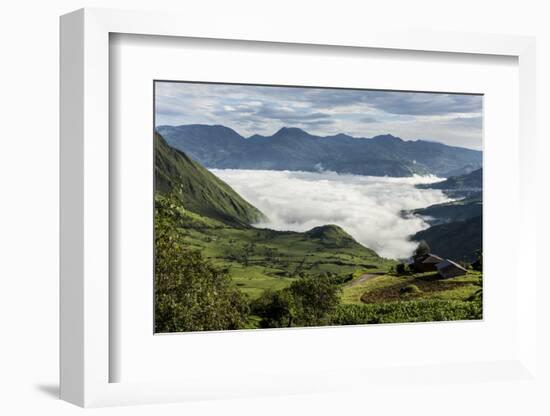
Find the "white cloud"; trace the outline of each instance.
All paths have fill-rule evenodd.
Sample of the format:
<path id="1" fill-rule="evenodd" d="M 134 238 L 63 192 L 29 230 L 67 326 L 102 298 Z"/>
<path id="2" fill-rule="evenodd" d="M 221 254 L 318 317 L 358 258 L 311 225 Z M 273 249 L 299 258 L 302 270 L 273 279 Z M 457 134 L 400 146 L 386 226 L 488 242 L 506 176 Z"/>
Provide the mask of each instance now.
<path id="1" fill-rule="evenodd" d="M 408 237 L 420 230 L 427 228 L 427 224 L 419 218 L 402 218 L 400 214 L 401 210 L 409 210 L 447 201 L 449 200 L 441 191 L 415 189 L 414 184 L 434 182 L 440 179 L 433 177 L 393 178 L 350 175 L 342 175 L 332 172 L 315 173 L 303 172 L 244 170 L 212 170 L 212 172 L 230 185 L 242 196 L 268 216 L 269 222 L 257 226 L 281 230 L 306 231 L 316 226 L 328 224 L 336 224 L 340 226 L 362 244 L 373 249 L 382 256 L 389 258 L 399 258 L 408 257 L 417 245 L 408 241 Z"/>

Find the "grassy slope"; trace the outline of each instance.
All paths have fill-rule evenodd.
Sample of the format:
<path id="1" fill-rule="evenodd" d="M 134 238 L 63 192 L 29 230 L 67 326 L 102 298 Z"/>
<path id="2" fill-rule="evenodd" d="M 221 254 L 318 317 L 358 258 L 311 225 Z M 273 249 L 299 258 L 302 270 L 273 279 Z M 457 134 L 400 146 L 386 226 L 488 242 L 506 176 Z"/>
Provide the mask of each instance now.
<path id="1" fill-rule="evenodd" d="M 392 301 L 397 301 L 417 299 L 435 299 L 466 300 L 479 289 L 478 283 L 481 273 L 474 271 L 469 271 L 467 275 L 449 279 L 439 280 L 433 273 L 397 275 L 393 274 L 387 274 L 378 276 L 368 280 L 361 284 L 353 286 L 348 284 L 343 288 L 342 298 L 345 303 L 359 304 L 366 303 L 376 303 Z M 408 294 L 401 293 L 401 289 L 411 284 L 415 285 L 421 290 L 418 293 Z"/>
<path id="2" fill-rule="evenodd" d="M 182 204 L 190 210 L 208 217 L 217 219 L 229 224 L 244 226 L 261 220 L 264 216 L 261 212 L 242 198 L 228 185 L 199 164 L 191 159 L 184 153 L 174 149 L 167 145 L 161 135 L 155 134 L 155 184 L 157 192 L 166 193 L 172 193 L 177 196 Z"/>
<path id="3" fill-rule="evenodd" d="M 411 274 L 400 276 L 393 274 L 387 274 L 375 277 L 357 285 L 346 284 L 342 293 L 342 302 L 332 314 L 332 324 L 337 325 L 387 323 L 444 321 L 449 320 L 461 320 L 482 319 L 483 313 L 482 299 L 479 294 L 482 276 L 479 272 L 469 271 L 467 275 L 450 279 L 441 280 L 434 278 L 434 274 Z M 402 290 L 412 285 L 419 288 L 411 293 Z"/>

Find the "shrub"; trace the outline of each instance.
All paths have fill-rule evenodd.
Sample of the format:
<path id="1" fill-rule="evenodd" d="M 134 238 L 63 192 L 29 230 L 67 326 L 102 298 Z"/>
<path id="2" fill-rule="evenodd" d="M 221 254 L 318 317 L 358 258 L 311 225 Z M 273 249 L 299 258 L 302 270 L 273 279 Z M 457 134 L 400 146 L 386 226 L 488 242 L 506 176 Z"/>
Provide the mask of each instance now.
<path id="1" fill-rule="evenodd" d="M 161 202 L 157 206 L 157 213 L 155 220 L 155 332 L 175 332 L 232 329 L 244 328 L 247 324 L 249 309 L 246 296 L 236 289 L 232 288 L 230 279 L 225 271 L 214 266 L 197 251 L 191 250 L 183 244 L 174 222 L 178 212 L 171 206 Z"/>
<path id="2" fill-rule="evenodd" d="M 427 242 L 423 240 L 421 241 L 420 241 L 417 247 L 414 252 L 414 257 L 430 253 L 431 250 Z"/>
<path id="3" fill-rule="evenodd" d="M 296 325 L 301 326 L 305 326 L 324 325 L 325 323 L 327 314 L 339 304 L 340 300 L 339 296 L 341 290 L 338 286 L 334 284 L 331 278 L 318 277 L 316 278 L 306 278 L 298 280 L 292 283 L 289 289 L 293 296 L 297 311 L 296 316 Z"/>
<path id="4" fill-rule="evenodd" d="M 353 278 L 353 274 L 349 273 L 351 274 L 339 275 L 335 274 L 329 278 L 329 280 L 332 284 L 337 285 L 341 285 L 346 283 L 352 280 Z"/>
<path id="5" fill-rule="evenodd" d="M 395 269 L 397 274 L 400 275 L 405 274 L 405 264 L 401 263 L 400 263 L 396 265 Z"/>
<path id="6" fill-rule="evenodd" d="M 417 294 L 423 292 L 414 284 L 409 284 L 404 287 L 400 288 L 400 294 Z"/>
<path id="7" fill-rule="evenodd" d="M 265 328 L 299 326 L 310 326 L 325 325 L 328 320 L 328 315 L 339 303 L 340 288 L 334 281 L 334 277 L 316 276 L 318 277 L 306 277 L 293 282 L 289 288 L 278 291 L 267 291 L 251 305 L 253 313 L 261 318 L 260 325 Z"/>
<path id="8" fill-rule="evenodd" d="M 251 303 L 251 308 L 253 313 L 261 317 L 260 324 L 261 328 L 274 328 L 291 327 L 296 316 L 296 307 L 292 293 L 287 289 L 283 290 L 279 291 L 266 290 L 260 298 Z"/>
<path id="9" fill-rule="evenodd" d="M 476 257 L 476 261 L 472 264 L 472 268 L 477 271 L 482 271 L 483 266 L 483 255 L 481 250 L 477 250 L 475 253 Z"/>
<path id="10" fill-rule="evenodd" d="M 411 300 L 381 303 L 382 304 L 366 304 L 362 305 L 354 304 L 346 304 L 338 305 L 330 315 L 329 318 L 331 325 L 351 325 L 385 323 L 423 322 L 440 321 L 482 319 L 482 304 L 481 300 L 469 301 L 446 300 L 432 299 L 421 299 L 419 300 Z"/>

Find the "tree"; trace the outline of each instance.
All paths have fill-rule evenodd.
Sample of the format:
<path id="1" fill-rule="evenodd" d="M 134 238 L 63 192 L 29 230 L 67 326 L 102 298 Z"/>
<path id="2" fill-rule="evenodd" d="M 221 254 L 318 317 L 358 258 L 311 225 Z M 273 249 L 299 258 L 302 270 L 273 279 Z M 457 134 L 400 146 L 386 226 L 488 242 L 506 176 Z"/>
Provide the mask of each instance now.
<path id="1" fill-rule="evenodd" d="M 478 280 L 474 285 L 479 287 L 467 300 L 473 301 L 474 300 L 482 300 L 483 296 L 483 280 L 481 276 L 480 277 L 479 275 Z"/>
<path id="2" fill-rule="evenodd" d="M 300 326 L 306 326 L 325 325 L 328 315 L 340 302 L 340 287 L 334 284 L 330 278 L 318 276 L 319 277 L 312 277 L 302 278 L 292 283 L 289 289 L 293 296 L 296 307 L 296 324 Z"/>
<path id="3" fill-rule="evenodd" d="M 261 317 L 260 325 L 265 328 L 300 326 L 318 326 L 328 324 L 329 315 L 339 303 L 340 287 L 334 283 L 333 278 L 318 276 L 301 278 L 292 283 L 290 287 L 279 291 L 266 290 L 262 296 L 252 303 L 252 312 Z"/>
<path id="4" fill-rule="evenodd" d="M 261 297 L 252 303 L 252 312 L 261 317 L 260 326 L 264 328 L 272 328 L 291 327 L 296 316 L 296 308 L 293 295 L 288 289 L 278 291 L 268 290 L 263 293 Z"/>
<path id="5" fill-rule="evenodd" d="M 482 271 L 483 267 L 483 255 L 481 250 L 477 250 L 475 253 L 476 257 L 476 261 L 473 263 L 472 264 L 472 268 L 477 271 Z"/>
<path id="6" fill-rule="evenodd" d="M 398 263 L 396 266 L 395 271 L 396 269 L 396 274 L 400 275 L 405 274 L 405 264 L 403 263 Z"/>
<path id="7" fill-rule="evenodd" d="M 189 249 L 182 243 L 175 220 L 177 216 L 177 207 L 161 204 L 157 209 L 155 220 L 155 332 L 173 332 L 236 329 L 245 327 L 249 311 L 246 296 L 230 286 L 230 279 L 226 272 L 214 266 L 197 251 Z"/>
<path id="8" fill-rule="evenodd" d="M 423 240 L 421 241 L 420 241 L 417 247 L 414 252 L 414 255 L 415 257 L 430 253 L 432 251 L 431 250 L 427 242 Z"/>

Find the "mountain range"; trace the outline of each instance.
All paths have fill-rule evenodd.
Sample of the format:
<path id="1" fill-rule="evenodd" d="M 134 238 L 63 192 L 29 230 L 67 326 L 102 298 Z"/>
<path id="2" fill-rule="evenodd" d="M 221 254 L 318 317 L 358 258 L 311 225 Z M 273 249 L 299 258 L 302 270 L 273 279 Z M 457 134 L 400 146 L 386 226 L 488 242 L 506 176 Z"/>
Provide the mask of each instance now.
<path id="1" fill-rule="evenodd" d="M 284 127 L 271 136 L 254 135 L 246 138 L 230 128 L 219 125 L 206 125 L 194 124 L 177 126 L 158 126 L 157 130 L 165 139 L 169 145 L 188 154 L 192 158 L 208 168 L 317 171 L 327 170 L 341 173 L 376 176 L 409 177 L 416 174 L 423 175 L 431 174 L 444 177 L 470 172 L 480 167 L 482 162 L 482 152 L 423 140 L 406 141 L 389 134 L 368 138 L 357 138 L 343 134 L 322 137 L 310 134 L 298 128 Z"/>

